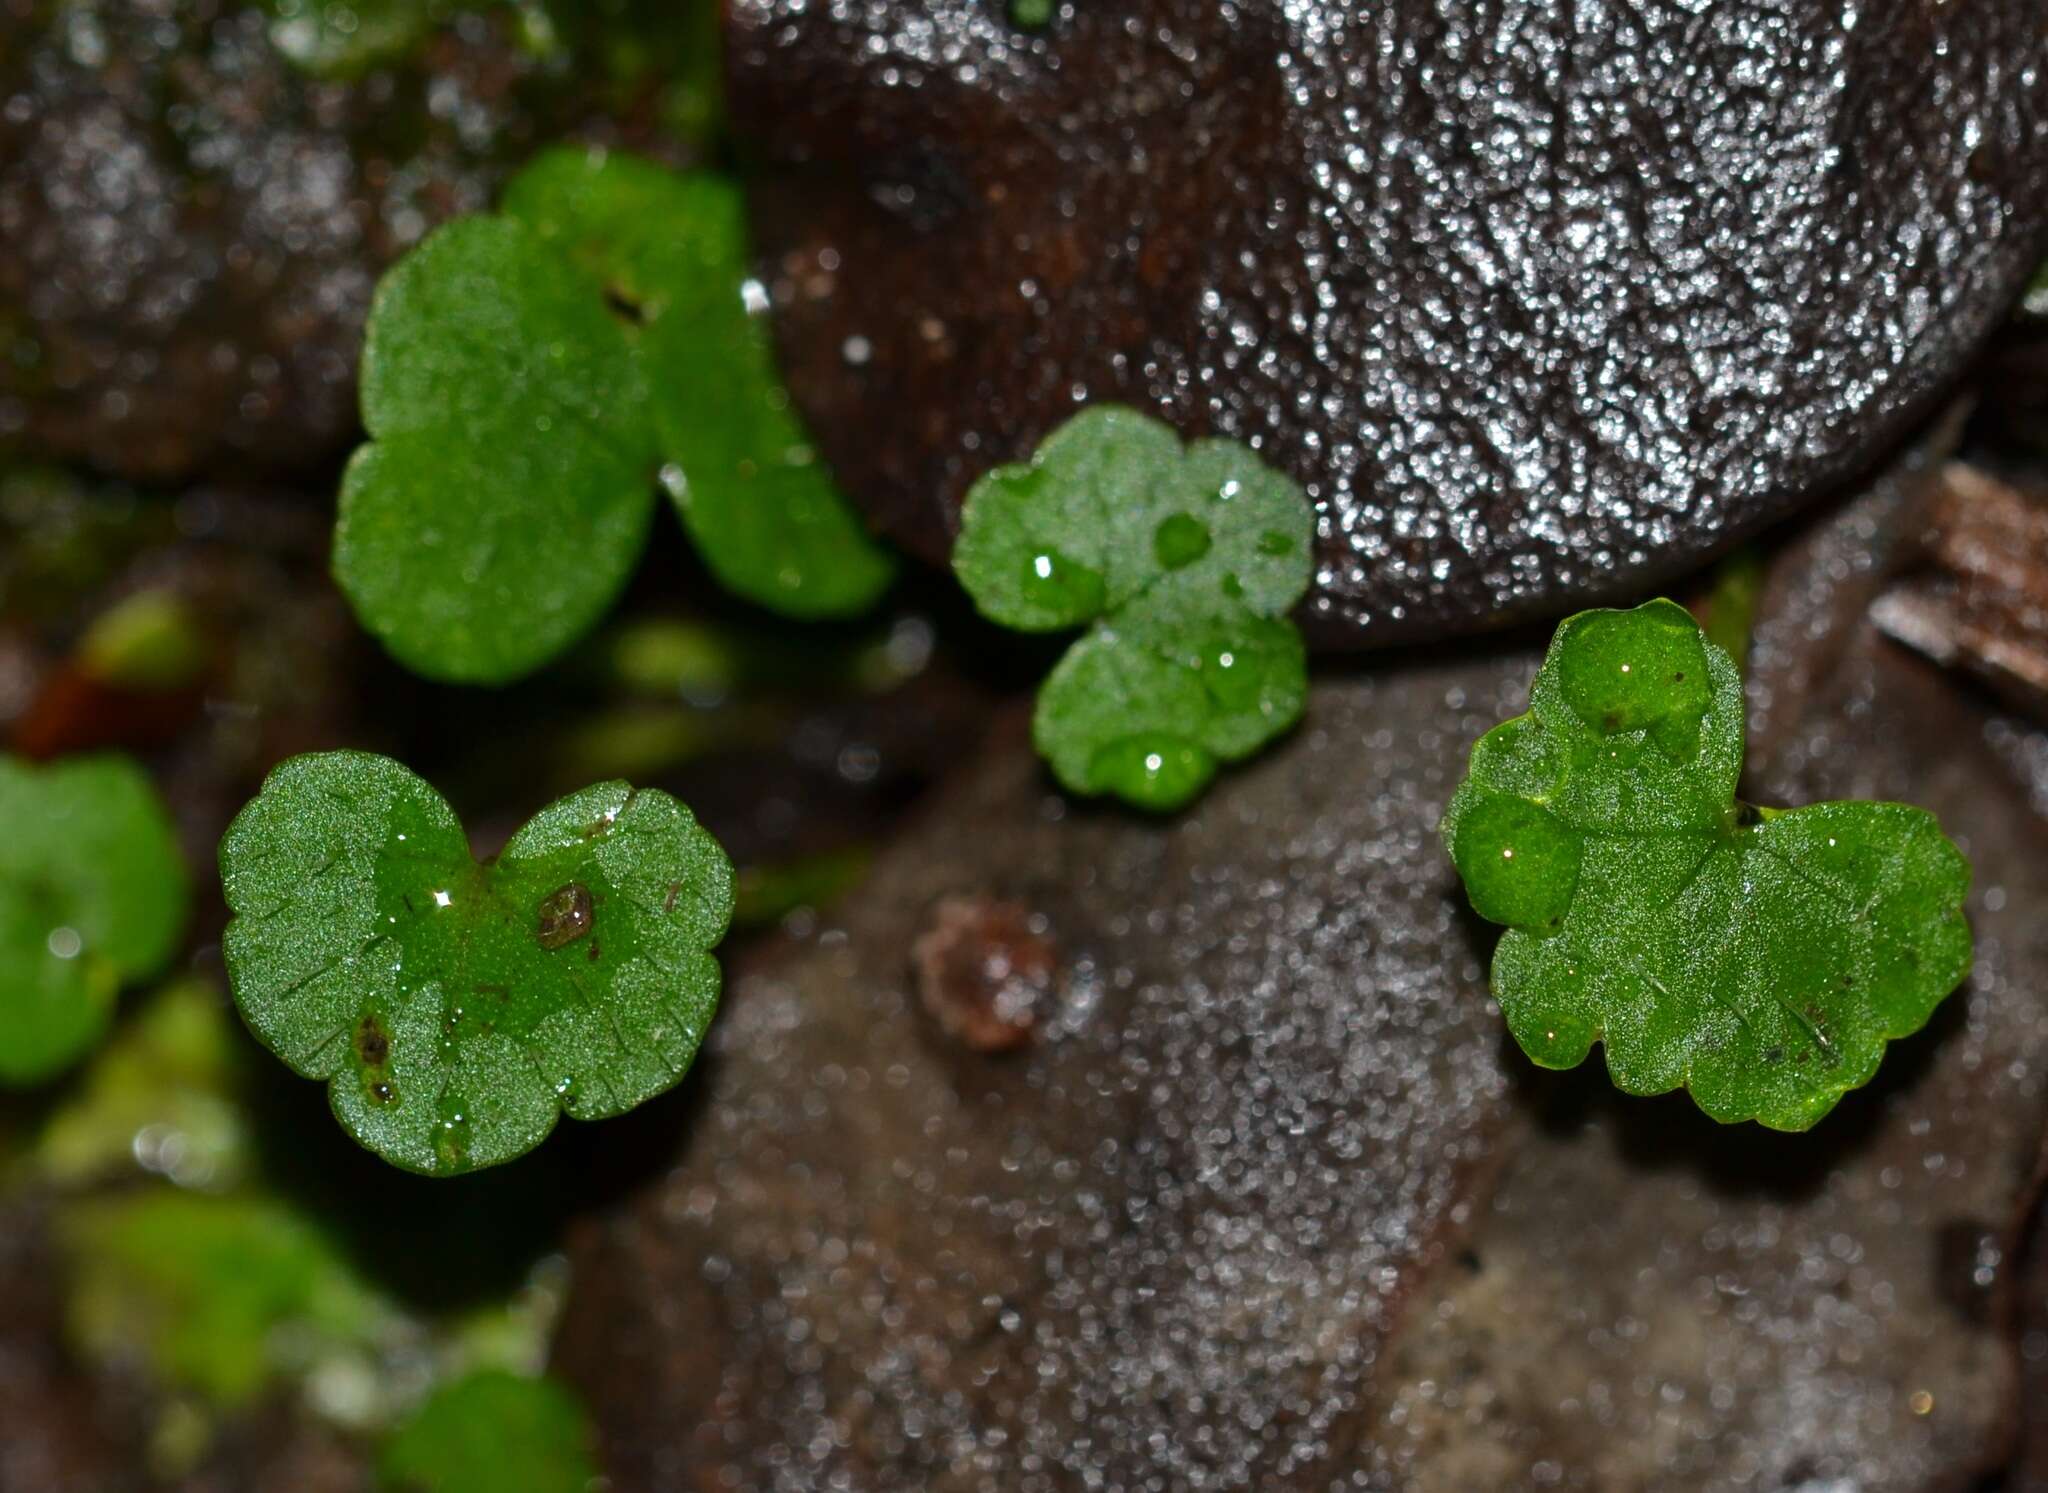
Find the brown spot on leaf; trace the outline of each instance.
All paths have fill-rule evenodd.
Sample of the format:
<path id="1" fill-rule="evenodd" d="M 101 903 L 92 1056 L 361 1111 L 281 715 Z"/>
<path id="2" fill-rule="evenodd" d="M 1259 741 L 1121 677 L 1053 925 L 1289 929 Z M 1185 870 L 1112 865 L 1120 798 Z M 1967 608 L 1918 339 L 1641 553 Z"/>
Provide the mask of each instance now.
<path id="1" fill-rule="evenodd" d="M 594 920 L 593 902 L 589 889 L 580 883 L 569 883 L 544 897 L 538 907 L 537 941 L 548 951 L 558 950 L 590 933 Z"/>
<path id="2" fill-rule="evenodd" d="M 388 1062 L 390 1051 L 390 1039 L 388 1033 L 375 1015 L 364 1015 L 355 1032 L 354 1045 L 359 1060 L 367 1067 L 382 1067 Z"/>

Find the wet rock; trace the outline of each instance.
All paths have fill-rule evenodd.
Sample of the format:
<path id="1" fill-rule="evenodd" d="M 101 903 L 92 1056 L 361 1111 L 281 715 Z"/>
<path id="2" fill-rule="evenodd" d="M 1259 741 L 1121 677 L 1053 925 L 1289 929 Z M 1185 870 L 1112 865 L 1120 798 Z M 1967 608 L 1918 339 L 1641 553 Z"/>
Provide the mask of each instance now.
<path id="1" fill-rule="evenodd" d="M 587 115 L 605 82 L 520 47 L 513 18 L 469 19 L 435 36 L 416 65 L 373 73 L 355 82 L 318 82 L 301 75 L 272 46 L 264 7 L 227 0 L 0 1 L 0 321 L 0 450 L 92 463 L 109 472 L 170 481 L 203 468 L 307 469 L 332 457 L 355 429 L 354 370 L 361 323 L 380 269 L 442 219 L 486 207 L 499 180 L 531 151 Z"/>
<path id="2" fill-rule="evenodd" d="M 1098 1475 L 1131 1487 L 1148 1471 L 1179 1487 L 1275 1488 L 1320 1474 L 1357 1413 L 1402 1300 L 1460 1230 L 1469 1186 L 1508 1110 L 1498 1024 L 1484 992 L 1483 937 L 1463 909 L 1433 831 L 1467 742 L 1526 686 L 1533 650 L 1502 657 L 1442 659 L 1322 687 L 1293 746 L 1219 785 L 1193 813 L 1168 823 L 1077 807 L 1052 794 L 1020 727 L 889 854 L 826 930 L 739 969 L 694 1082 L 699 1109 L 668 1179 L 584 1237 L 560 1355 L 605 1423 L 609 1469 L 621 1487 L 1048 1489 Z M 1056 928 L 1067 990 L 1024 1050 L 986 1058 L 934 1037 L 907 953 L 939 900 L 962 893 L 1022 904 Z"/>
<path id="3" fill-rule="evenodd" d="M 2048 1119 L 2048 741 L 1878 634 L 1864 616 L 1905 539 L 1930 458 L 1924 452 L 1777 560 L 1765 589 L 1751 676 L 1759 717 L 1750 788 L 1765 803 L 1854 794 L 1904 798 L 1933 808 L 1975 861 L 1976 972 L 1926 1033 L 1897 1045 L 1879 1078 L 1804 1137 L 1712 1124 L 1680 1096 L 1645 1102 L 1613 1095 L 1599 1066 L 1542 1076 L 1506 1047 L 1484 991 L 1488 931 L 1465 911 L 1433 828 L 1473 735 L 1523 702 L 1534 646 L 1413 659 L 1319 682 L 1301 734 L 1168 826 L 1081 809 L 1051 793 L 1021 739 L 1006 742 L 889 855 L 832 930 L 739 969 L 674 1172 L 626 1209 L 585 1229 L 560 1361 L 599 1409 L 615 1476 L 630 1487 L 1040 1489 L 1068 1487 L 1709 1490 L 1854 1487 L 1864 1493 L 1945 1488 L 1993 1465 L 2007 1447 L 2018 1379 L 2005 1311 L 1958 1310 L 1952 1238 L 1958 1219 L 1975 1230 L 1971 1268 L 2011 1258 Z M 1054 917 L 1082 998 L 1025 1052 L 982 1060 L 925 1040 L 901 952 L 936 896 L 990 886 Z"/>
<path id="4" fill-rule="evenodd" d="M 998 0 L 820 6 L 799 0 L 733 0 L 729 54 L 737 134 L 761 155 L 753 204 L 788 375 L 834 467 L 897 540 L 937 560 L 948 550 L 958 502 L 976 474 L 1025 451 L 1084 400 L 1122 400 L 1157 409 L 1181 427 L 1250 439 L 1304 483 L 1321 509 L 1318 580 L 1306 614 L 1324 644 L 1358 645 L 1462 632 L 1647 588 L 1794 509 L 1876 460 L 2004 315 L 2039 259 L 2048 186 L 2048 45 L 2034 0 L 1848 7 L 1819 1 L 1626 7 L 1175 0 L 1059 6 L 1043 31 L 1018 30 Z"/>

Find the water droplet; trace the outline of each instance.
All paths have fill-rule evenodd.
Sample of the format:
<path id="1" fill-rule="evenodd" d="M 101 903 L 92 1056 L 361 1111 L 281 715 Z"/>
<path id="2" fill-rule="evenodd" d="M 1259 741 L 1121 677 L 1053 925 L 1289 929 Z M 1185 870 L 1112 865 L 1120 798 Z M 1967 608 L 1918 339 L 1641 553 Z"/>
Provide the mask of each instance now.
<path id="1" fill-rule="evenodd" d="M 57 959 L 68 961 L 78 956 L 82 949 L 82 937 L 76 930 L 66 925 L 54 929 L 47 935 L 46 946 L 51 956 Z"/>
<path id="2" fill-rule="evenodd" d="M 1688 614 L 1673 603 L 1653 603 L 1633 611 L 1591 613 L 1568 633 L 1558 660 L 1559 681 L 1567 702 L 1588 726 L 1606 737 L 1642 730 L 1669 756 L 1684 761 L 1697 753 L 1700 726 L 1710 704 L 1705 650 L 1699 630 Z"/>
<path id="3" fill-rule="evenodd" d="M 1071 559 L 1055 549 L 1047 548 L 1032 555 L 1026 564 L 1022 587 L 1025 599 L 1032 605 L 1065 618 L 1080 622 L 1099 614 L 1104 604 L 1105 588 L 1103 577 L 1098 571 Z"/>
<path id="4" fill-rule="evenodd" d="M 1464 807 L 1454 829 L 1452 853 L 1475 910 L 1490 921 L 1543 934 L 1558 928 L 1575 892 L 1582 847 L 1580 837 L 1542 806 L 1509 795 L 1490 795 Z"/>
<path id="5" fill-rule="evenodd" d="M 1163 520 L 1156 528 L 1153 541 L 1154 554 L 1158 563 L 1167 570 L 1178 570 L 1199 560 L 1211 550 L 1213 540 L 1209 528 L 1193 516 L 1178 512 Z"/>
<path id="6" fill-rule="evenodd" d="M 539 904 L 536 937 L 542 948 L 551 951 L 563 948 L 588 934 L 594 924 L 594 903 L 589 889 L 580 883 L 569 883 L 548 894 Z"/>
<path id="7" fill-rule="evenodd" d="M 1212 698 L 1227 711 L 1240 712 L 1255 709 L 1259 702 L 1262 682 L 1251 658 L 1239 644 L 1219 643 L 1208 646 L 1201 655 L 1201 674 L 1205 687 Z"/>
<path id="8" fill-rule="evenodd" d="M 1116 740 L 1097 750 L 1090 762 L 1090 779 L 1139 806 L 1164 810 L 1178 807 L 1199 792 L 1215 771 L 1215 759 L 1197 744 L 1163 732 L 1147 732 Z"/>
<path id="9" fill-rule="evenodd" d="M 434 1131 L 433 1143 L 437 1164 L 445 1170 L 456 1170 L 465 1167 L 470 1145 L 470 1124 L 467 1101 L 450 1094 L 442 1097 L 439 1106 L 439 1122 Z"/>

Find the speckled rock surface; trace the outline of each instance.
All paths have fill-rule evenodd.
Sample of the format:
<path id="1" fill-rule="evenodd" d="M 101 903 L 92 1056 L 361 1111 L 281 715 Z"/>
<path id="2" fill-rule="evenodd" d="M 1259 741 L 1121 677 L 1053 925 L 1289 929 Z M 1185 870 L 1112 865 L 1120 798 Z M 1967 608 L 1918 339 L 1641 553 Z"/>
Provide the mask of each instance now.
<path id="1" fill-rule="evenodd" d="M 1384 1334 L 1422 1267 L 1440 1257 L 1509 1100 L 1479 954 L 1433 831 L 1465 742 L 1523 686 L 1534 656 L 1427 663 L 1321 691 L 1298 741 L 1169 824 L 1084 812 L 1050 794 L 1020 730 L 898 849 L 834 927 L 738 975 L 695 1079 L 702 1107 L 667 1182 L 586 1241 L 561 1355 L 606 1426 L 610 1471 L 621 1487 L 779 1489 L 1043 1489 L 1074 1486 L 1085 1469 L 1137 1488 L 1147 1468 L 1180 1487 L 1273 1488 L 1325 1471 L 1355 1428 Z M 948 1037 L 918 999 L 911 948 L 945 899 L 966 893 L 1014 900 L 1038 915 L 1060 952 L 1058 1008 L 1037 1021 L 1029 1052 L 982 1058 Z"/>
<path id="2" fill-rule="evenodd" d="M 0 409 L 0 450 L 92 463 L 103 470 L 160 481 L 223 468 L 307 469 L 332 459 L 355 428 L 354 368 L 362 319 L 381 268 L 447 216 L 486 208 L 501 177 L 587 111 L 604 80 L 576 79 L 516 44 L 513 25 L 470 18 L 434 37 L 415 66 L 379 71 L 354 82 L 316 82 L 298 73 L 269 43 L 266 11 L 243 0 L 0 0 Z M 634 128 L 630 115 L 600 132 Z"/>
<path id="3" fill-rule="evenodd" d="M 1711 1125 L 1685 1101 L 1615 1098 L 1596 1061 L 1569 1075 L 1538 1075 L 1507 1047 L 1483 987 L 1488 933 L 1464 911 L 1433 826 L 1477 730 L 1521 705 L 1536 649 L 1455 650 L 1322 680 L 1297 737 L 1168 825 L 1075 809 L 1051 794 L 1020 739 L 1001 740 L 830 923 L 740 969 L 671 1174 L 582 1237 L 560 1361 L 597 1407 L 615 1478 L 633 1489 L 1535 1489 L 1562 1486 L 1626 1493 L 1782 1488 L 1918 1493 L 1967 1481 L 2007 1450 L 2018 1377 L 2000 1294 L 2048 1110 L 2048 741 L 1875 633 L 1863 617 L 1927 470 L 1915 460 L 1778 561 L 1757 634 L 1753 790 L 1766 801 L 1876 792 L 1930 805 L 1976 860 L 1977 973 L 1925 1034 L 1896 1047 L 1879 1079 L 1806 1137 Z M 917 1000 L 909 947 L 943 896 L 1013 897 L 1042 914 L 1063 966 L 1063 1013 L 1024 1052 L 982 1058 L 949 1041 Z"/>
<path id="4" fill-rule="evenodd" d="M 1661 582 L 1875 462 L 2004 314 L 2040 256 L 2048 177 L 2048 44 L 2036 0 L 1573 4 L 1414 0 L 1149 0 L 1133 5 L 1066 4 L 1044 33 L 1016 31 L 999 0 L 731 0 L 730 70 L 738 134 L 760 155 L 755 211 L 789 377 L 827 455 L 880 524 L 912 549 L 943 557 L 965 487 L 986 467 L 1019 455 L 1082 401 L 1117 399 L 1157 408 L 1183 427 L 1251 439 L 1305 483 L 1321 509 L 1318 583 L 1307 616 L 1324 644 L 1359 645 L 1475 630 Z"/>

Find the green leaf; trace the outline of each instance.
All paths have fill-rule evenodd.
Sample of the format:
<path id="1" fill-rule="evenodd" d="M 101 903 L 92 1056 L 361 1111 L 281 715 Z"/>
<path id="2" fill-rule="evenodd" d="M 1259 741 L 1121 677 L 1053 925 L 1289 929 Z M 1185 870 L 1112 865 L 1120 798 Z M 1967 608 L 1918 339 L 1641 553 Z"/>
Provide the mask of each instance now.
<path id="1" fill-rule="evenodd" d="M 348 77 L 406 54 L 452 7 L 441 0 L 264 0 L 273 17 L 269 31 L 273 46 L 297 67 L 323 77 Z"/>
<path id="2" fill-rule="evenodd" d="M 230 1013 L 224 995 L 204 981 L 184 977 L 155 992 L 101 1045 L 77 1081 L 65 1087 L 63 1102 L 50 1113 L 36 1142 L 35 1157 L 40 1176 L 59 1187 L 74 1188 L 106 1179 L 132 1177 L 138 1168 L 161 1174 L 181 1186 L 217 1191 L 237 1184 L 253 1169 L 256 1147 L 242 1095 L 255 1055 Z"/>
<path id="3" fill-rule="evenodd" d="M 707 174 L 678 176 L 652 163 L 617 154 L 557 149 L 538 158 L 507 189 L 502 208 L 593 274 L 630 325 L 628 333 L 643 361 L 653 417 L 667 463 L 662 476 L 694 543 L 720 583 L 735 594 L 798 618 L 847 616 L 869 608 L 894 576 L 894 562 L 867 532 L 818 459 L 780 381 L 764 316 L 765 298 L 749 280 L 742 198 L 733 181 Z"/>
<path id="4" fill-rule="evenodd" d="M 1962 907 L 1970 879 L 1967 862 L 1925 811 L 1895 803 L 1839 802 L 1786 810 L 1752 809 L 1734 799 L 1743 759 L 1743 696 L 1735 665 L 1679 605 L 1661 599 L 1629 611 L 1586 611 L 1562 623 L 1531 689 L 1531 710 L 1492 729 L 1472 749 L 1470 776 L 1451 800 L 1442 829 L 1476 911 L 1509 927 L 1493 957 L 1493 990 L 1516 1041 L 1541 1066 L 1574 1067 L 1601 1041 L 1615 1085 L 1636 1095 L 1685 1087 L 1713 1118 L 1802 1131 L 1875 1073 L 1887 1042 L 1916 1032 L 1969 971 L 1973 945 Z"/>
<path id="5" fill-rule="evenodd" d="M 1039 695 L 1033 737 L 1063 785 L 1078 793 L 1114 793 L 1148 810 L 1174 809 L 1200 793 L 1221 763 L 1247 757 L 1298 720 L 1306 698 L 1306 650 L 1285 613 L 1307 592 L 1314 513 L 1300 490 L 1243 446 L 1215 439 L 1183 444 L 1169 427 L 1133 410 L 1103 405 L 1081 412 L 1046 439 L 1029 463 L 993 469 L 966 498 L 953 566 L 984 616 L 1022 631 L 1051 631 L 1094 623 L 1049 676 Z"/>
<path id="6" fill-rule="evenodd" d="M 1220 599 L 1195 608 L 1177 591 L 1161 590 L 1145 597 L 1094 628 L 1068 651 L 1043 684 L 1034 718 L 1034 741 L 1061 781 L 1080 793 L 1113 792 L 1139 807 L 1163 811 L 1181 806 L 1205 788 L 1220 763 L 1246 758 L 1299 718 L 1306 699 L 1306 655 L 1298 630 L 1287 622 L 1259 616 L 1242 604 Z"/>
<path id="7" fill-rule="evenodd" d="M 583 1408 L 566 1388 L 551 1379 L 522 1377 L 499 1371 L 483 1371 L 441 1387 L 392 1437 L 381 1460 L 381 1478 L 388 1493 L 584 1493 L 600 1475 L 589 1450 L 593 1437 Z"/>
<path id="8" fill-rule="evenodd" d="M 362 417 L 373 440 L 355 453 L 344 480 L 335 539 L 334 572 L 364 624 L 407 666 L 431 678 L 492 683 L 527 673 L 582 635 L 614 601 L 645 543 L 658 458 L 639 364 L 587 280 L 521 223 L 474 217 L 442 228 L 396 266 L 379 288 L 367 329 L 362 371 Z"/>
<path id="9" fill-rule="evenodd" d="M 669 491 L 715 578 L 737 594 L 796 617 L 842 617 L 869 607 L 894 576 L 893 560 L 866 532 L 815 456 L 778 381 L 766 328 L 750 307 L 740 203 L 735 186 L 714 176 L 678 177 L 651 163 L 600 153 L 560 151 L 541 156 L 508 190 L 505 216 L 460 220 L 435 233 L 388 274 L 372 307 L 362 364 L 363 421 L 373 440 L 357 452 L 343 481 L 334 570 L 365 626 L 416 673 L 455 682 L 498 683 L 534 670 L 581 636 L 614 601 L 644 546 L 657 476 Z"/>
<path id="10" fill-rule="evenodd" d="M 188 877 L 167 812 L 142 769 L 123 757 L 75 758 L 42 767 L 0 756 L 0 969 L 0 1019 L 7 1033 L 0 1043 L 0 1086 L 40 1082 L 68 1066 L 104 1033 L 120 986 L 159 971 L 176 951 L 185 922 L 189 897 Z"/>
<path id="11" fill-rule="evenodd" d="M 232 914 L 222 945 L 237 1004 L 253 1032 L 299 1074 L 328 1081 L 333 1112 L 359 1142 L 396 1165 L 430 1175 L 454 1174 L 507 1161 L 538 1145 L 563 1111 L 581 1120 L 615 1116 L 671 1087 L 688 1068 L 716 1006 L 721 973 L 710 951 L 727 929 L 734 902 L 733 870 L 720 846 L 667 794 L 607 782 L 557 801 L 530 820 L 491 862 L 476 864 L 454 812 L 430 786 L 395 761 L 362 752 L 298 756 L 278 766 L 221 842 L 221 877 Z"/>
<path id="12" fill-rule="evenodd" d="M 1132 409 L 1097 405 L 1076 415 L 1047 437 L 1029 463 L 995 468 L 973 486 L 965 503 L 952 565 L 983 615 L 1005 626 L 1031 632 L 1075 627 L 1127 605 L 1163 581 L 1210 598 L 1238 601 L 1258 616 L 1279 617 L 1301 599 L 1308 586 L 1313 515 L 1299 489 L 1237 443 L 1201 439 L 1184 448 L 1170 427 Z"/>
<path id="13" fill-rule="evenodd" d="M 71 1329 L 93 1356 L 119 1360 L 138 1348 L 163 1386 L 191 1391 L 223 1409 L 246 1405 L 277 1375 L 303 1367 L 306 1359 L 342 1348 L 366 1351 L 395 1318 L 395 1308 L 358 1275 L 341 1244 L 305 1216 L 275 1199 L 207 1197 L 164 1188 L 71 1206 L 62 1216 L 60 1232 L 69 1257 Z"/>

